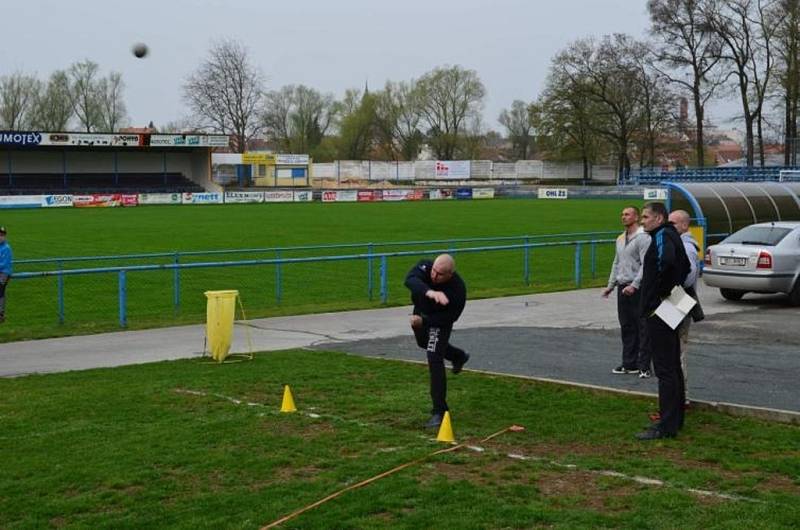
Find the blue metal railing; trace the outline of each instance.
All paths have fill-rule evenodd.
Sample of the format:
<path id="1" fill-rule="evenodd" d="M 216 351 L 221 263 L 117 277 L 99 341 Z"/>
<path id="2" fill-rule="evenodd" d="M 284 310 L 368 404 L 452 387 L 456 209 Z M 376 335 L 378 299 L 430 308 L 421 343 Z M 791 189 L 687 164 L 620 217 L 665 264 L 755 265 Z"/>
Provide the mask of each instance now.
<path id="1" fill-rule="evenodd" d="M 14 261 L 15 267 L 28 264 L 51 264 L 62 270 L 68 264 L 81 262 L 104 261 L 140 260 L 164 258 L 169 258 L 177 265 L 187 258 L 236 254 L 274 254 L 277 258 L 282 253 L 325 250 L 355 249 L 364 248 L 367 254 L 373 254 L 376 249 L 391 247 L 401 247 L 431 245 L 447 245 L 450 251 L 455 250 L 455 245 L 469 243 L 518 241 L 527 243 L 533 240 L 550 240 L 558 238 L 576 238 L 616 236 L 620 230 L 606 231 L 510 236 L 401 241 L 391 242 L 342 243 L 320 245 L 308 245 L 256 248 L 189 251 L 175 251 L 148 253 L 109 255 L 56 257 L 18 259 Z"/>
<path id="2" fill-rule="evenodd" d="M 173 270 L 173 303 L 176 314 L 180 306 L 180 272 L 189 269 L 237 267 L 258 265 L 275 266 L 275 303 L 280 304 L 282 296 L 282 276 L 281 271 L 284 266 L 303 263 L 319 263 L 360 260 L 364 260 L 368 263 L 367 288 L 368 296 L 372 299 L 373 287 L 372 262 L 379 259 L 379 294 L 381 303 L 388 303 L 389 284 L 388 258 L 429 255 L 453 251 L 451 247 L 447 248 L 421 249 L 376 253 L 372 252 L 346 255 L 299 257 L 281 257 L 279 250 L 274 258 L 211 262 L 180 263 L 176 260 L 171 263 L 90 268 L 66 269 L 43 271 L 19 272 L 14 275 L 15 281 L 47 277 L 57 277 L 58 317 L 59 324 L 64 322 L 64 277 L 69 276 L 116 273 L 118 289 L 118 315 L 120 327 L 127 327 L 127 273 L 132 272 Z M 458 253 L 473 253 L 518 250 L 523 250 L 523 283 L 530 286 L 531 270 L 530 252 L 534 248 L 575 246 L 574 261 L 574 282 L 576 287 L 581 287 L 582 271 L 582 252 L 586 245 L 590 246 L 591 274 L 594 279 L 596 270 L 595 255 L 595 245 L 614 243 L 615 239 L 601 239 L 548 242 L 531 242 L 526 240 L 522 243 L 491 246 L 458 248 Z"/>

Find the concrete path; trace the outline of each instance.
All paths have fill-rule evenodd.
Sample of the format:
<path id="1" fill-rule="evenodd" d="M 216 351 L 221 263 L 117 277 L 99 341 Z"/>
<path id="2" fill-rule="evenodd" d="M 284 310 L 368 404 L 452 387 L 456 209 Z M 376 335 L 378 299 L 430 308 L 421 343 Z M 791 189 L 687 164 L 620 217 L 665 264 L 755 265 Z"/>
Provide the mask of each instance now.
<path id="1" fill-rule="evenodd" d="M 467 368 L 572 381 L 629 390 L 656 392 L 656 380 L 639 380 L 636 376 L 612 376 L 609 371 L 621 361 L 615 300 L 600 298 L 598 289 L 574 291 L 470 301 L 454 332 L 453 340 L 475 354 Z M 796 392 L 796 374 L 800 372 L 800 326 L 796 326 L 800 309 L 787 307 L 782 296 L 752 296 L 736 304 L 722 300 L 715 290 L 700 289 L 707 320 L 693 328 L 690 355 L 690 396 L 699 399 L 800 411 L 800 393 Z M 423 361 L 424 353 L 415 346 L 408 325 L 409 307 L 252 320 L 236 327 L 233 351 L 246 352 L 248 331 L 256 351 L 306 347 L 346 351 L 357 354 Z M 204 325 L 178 327 L 0 344 L 0 377 L 124 365 L 199 356 L 203 349 Z"/>

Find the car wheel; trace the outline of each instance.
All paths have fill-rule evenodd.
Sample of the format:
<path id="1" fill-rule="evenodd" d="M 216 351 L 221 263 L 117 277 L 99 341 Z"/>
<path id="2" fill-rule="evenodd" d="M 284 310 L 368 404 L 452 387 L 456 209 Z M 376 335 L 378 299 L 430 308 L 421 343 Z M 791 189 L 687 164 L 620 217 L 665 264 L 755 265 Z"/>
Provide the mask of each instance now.
<path id="1" fill-rule="evenodd" d="M 733 301 L 737 301 L 741 299 L 746 292 L 741 290 L 721 288 L 719 293 L 727 300 Z"/>
<path id="2" fill-rule="evenodd" d="M 792 290 L 789 294 L 789 301 L 792 306 L 800 306 L 800 278 L 795 283 Z"/>

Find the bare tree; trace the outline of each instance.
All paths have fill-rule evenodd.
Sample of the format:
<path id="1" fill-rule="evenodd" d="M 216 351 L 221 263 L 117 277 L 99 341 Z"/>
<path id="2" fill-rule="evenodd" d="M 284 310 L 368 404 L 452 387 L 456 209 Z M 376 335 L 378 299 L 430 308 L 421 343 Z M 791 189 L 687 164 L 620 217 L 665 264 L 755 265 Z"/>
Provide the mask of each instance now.
<path id="1" fill-rule="evenodd" d="M 527 160 L 533 141 L 531 134 L 532 127 L 531 116 L 529 110 L 529 105 L 520 100 L 513 101 L 510 109 L 503 109 L 498 119 L 499 123 L 505 127 L 507 136 L 511 140 L 515 157 L 520 160 Z"/>
<path id="2" fill-rule="evenodd" d="M 778 24 L 776 39 L 776 53 L 778 57 L 778 69 L 777 73 L 780 95 L 784 109 L 784 165 L 797 165 L 798 135 L 798 107 L 800 103 L 800 3 L 796 0 L 780 0 L 776 9 L 782 11 L 784 15 Z"/>
<path id="3" fill-rule="evenodd" d="M 335 115 L 334 96 L 321 94 L 314 89 L 301 85 L 288 85 L 279 90 L 267 93 L 260 120 L 268 138 L 286 152 L 309 153 L 320 145 L 323 138 L 331 126 Z"/>
<path id="4" fill-rule="evenodd" d="M 777 26 L 773 10 L 776 3 L 774 0 L 709 0 L 705 13 L 709 28 L 715 32 L 723 42 L 723 57 L 737 81 L 746 131 L 746 158 L 748 167 L 754 165 L 754 124 L 757 128 L 761 166 L 764 165 L 763 130 L 763 108 L 775 61 L 773 40 Z"/>
<path id="5" fill-rule="evenodd" d="M 74 113 L 70 96 L 69 78 L 66 72 L 61 69 L 52 73 L 45 88 L 34 103 L 31 115 L 31 123 L 33 128 L 49 131 L 68 131 L 70 121 Z"/>
<path id="6" fill-rule="evenodd" d="M 691 94 L 695 116 L 695 150 L 696 164 L 702 167 L 705 161 L 704 142 L 704 121 L 706 104 L 728 77 L 717 67 L 721 57 L 722 42 L 717 33 L 710 31 L 706 16 L 708 0 L 648 0 L 648 7 L 651 23 L 651 30 L 661 41 L 656 52 L 658 59 L 671 70 L 661 70 L 662 74 L 672 83 L 686 90 Z"/>
<path id="7" fill-rule="evenodd" d="M 635 78 L 639 86 L 642 104 L 641 129 L 639 145 L 640 167 L 652 167 L 656 165 L 656 153 L 657 147 L 662 140 L 675 131 L 677 122 L 675 110 L 678 99 L 669 86 L 669 80 L 655 67 L 656 59 L 644 45 L 636 45 L 630 55 L 639 71 L 639 75 Z"/>
<path id="8" fill-rule="evenodd" d="M 457 65 L 450 67 L 441 67 L 424 74 L 417 83 L 417 89 L 420 93 L 420 110 L 428 129 L 428 134 L 433 151 L 439 159 L 451 159 L 455 157 L 460 144 L 464 139 L 465 131 L 471 130 L 475 123 L 479 121 L 486 90 L 477 73 L 473 70 L 467 70 Z"/>
<path id="9" fill-rule="evenodd" d="M 69 87 L 70 99 L 74 114 L 82 128 L 87 132 L 96 131 L 101 125 L 101 116 L 97 76 L 99 72 L 99 65 L 87 59 L 71 65 L 68 71 L 70 82 Z"/>
<path id="10" fill-rule="evenodd" d="M 640 79 L 641 72 L 636 57 L 642 54 L 643 45 L 626 35 L 605 36 L 599 43 L 591 39 L 582 39 L 573 43 L 553 60 L 552 70 L 555 77 L 568 86 L 578 90 L 581 96 L 591 101 L 595 116 L 589 123 L 596 134 L 600 134 L 615 146 L 619 169 L 624 174 L 629 174 L 631 166 L 629 152 L 633 140 L 641 128 L 642 122 L 643 97 Z"/>
<path id="11" fill-rule="evenodd" d="M 8 130 L 20 130 L 28 127 L 31 110 L 41 88 L 41 83 L 36 77 L 18 72 L 0 78 L 0 124 Z"/>
<path id="12" fill-rule="evenodd" d="M 207 57 L 194 73 L 187 78 L 183 87 L 184 98 L 200 126 L 219 133 L 231 135 L 233 149 L 238 152 L 245 151 L 247 142 L 262 131 L 262 123 L 258 115 L 263 105 L 265 79 L 260 69 L 252 64 L 247 49 L 234 40 L 225 40 L 212 45 Z"/>
<path id="13" fill-rule="evenodd" d="M 423 136 L 420 130 L 421 118 L 421 109 L 420 93 L 416 88 L 416 81 L 406 82 L 387 82 L 383 91 L 377 94 L 376 111 L 376 122 L 379 140 L 383 146 L 385 152 L 389 153 L 393 159 L 415 160 L 419 154 L 423 140 Z"/>
<path id="14" fill-rule="evenodd" d="M 122 94 L 124 89 L 124 82 L 120 73 L 116 72 L 111 72 L 107 77 L 100 80 L 97 87 L 99 103 L 100 124 L 103 130 L 110 131 L 117 131 L 124 121 L 127 115 L 126 108 Z"/>

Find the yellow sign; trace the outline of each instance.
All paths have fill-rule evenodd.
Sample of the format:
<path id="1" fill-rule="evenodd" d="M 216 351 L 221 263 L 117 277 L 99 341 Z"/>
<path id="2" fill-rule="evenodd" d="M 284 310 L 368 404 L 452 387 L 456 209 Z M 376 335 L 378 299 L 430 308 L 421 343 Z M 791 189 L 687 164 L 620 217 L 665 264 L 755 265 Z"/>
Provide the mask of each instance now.
<path id="1" fill-rule="evenodd" d="M 266 153 L 254 153 L 246 152 L 242 154 L 242 164 L 262 164 L 275 165 L 275 155 Z"/>
<path id="2" fill-rule="evenodd" d="M 704 228 L 701 226 L 690 226 L 689 231 L 697 243 L 700 248 L 698 250 L 698 259 L 703 260 L 704 258 L 704 247 L 703 249 L 704 241 Z"/>

